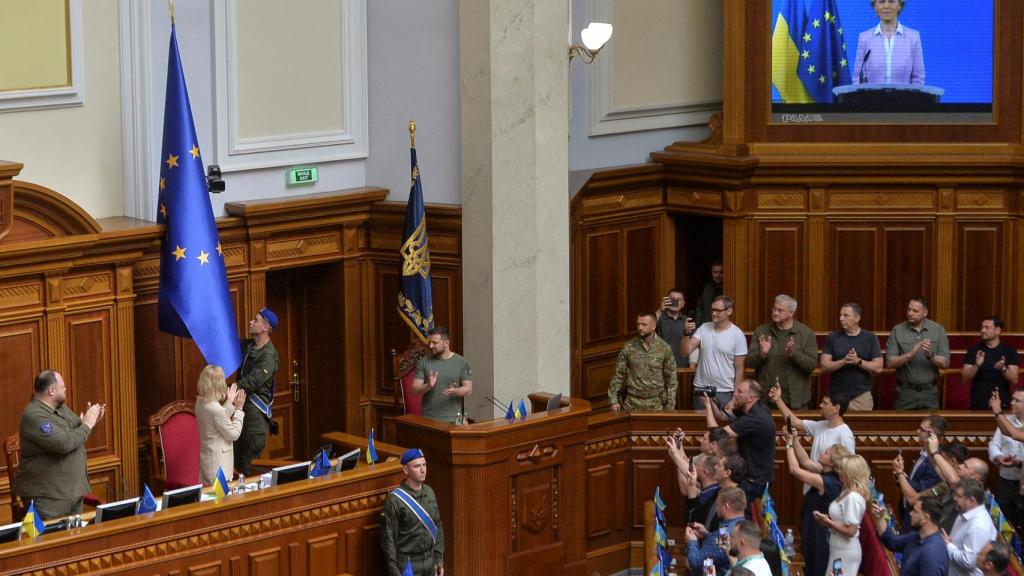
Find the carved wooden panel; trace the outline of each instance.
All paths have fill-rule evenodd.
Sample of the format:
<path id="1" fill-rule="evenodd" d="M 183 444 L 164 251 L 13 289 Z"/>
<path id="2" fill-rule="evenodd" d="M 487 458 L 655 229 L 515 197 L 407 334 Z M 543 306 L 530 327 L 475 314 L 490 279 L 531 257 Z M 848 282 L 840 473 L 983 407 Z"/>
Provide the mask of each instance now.
<path id="1" fill-rule="evenodd" d="M 312 576 L 340 573 L 339 561 L 341 557 L 337 533 L 326 536 L 308 539 L 306 543 L 307 575 Z"/>
<path id="2" fill-rule="evenodd" d="M 723 193 L 717 190 L 709 189 L 681 188 L 670 186 L 667 189 L 667 197 L 669 205 L 680 206 L 684 206 L 692 210 L 720 212 L 723 208 Z"/>
<path id="3" fill-rule="evenodd" d="M 876 330 L 887 330 L 906 319 L 906 305 L 912 297 L 923 297 L 933 300 L 934 272 L 933 229 L 931 223 L 923 223 L 919 225 L 888 225 L 883 228 L 884 256 L 884 266 L 880 271 L 881 278 L 876 278 L 876 285 L 883 299 L 884 313 L 881 325 L 876 326 Z M 950 319 L 939 319 L 932 314 L 932 319 L 948 325 Z"/>
<path id="4" fill-rule="evenodd" d="M 583 397 L 600 405 L 607 403 L 608 384 L 613 376 L 617 359 L 618 349 L 596 357 L 584 359 L 582 367 L 583 371 L 581 385 Z"/>
<path id="5" fill-rule="evenodd" d="M 268 263 L 279 263 L 286 261 L 304 260 L 320 256 L 341 254 L 342 246 L 341 235 L 337 232 L 310 236 L 267 241 L 267 253 Z M 304 263 L 308 264 L 308 260 Z"/>
<path id="6" fill-rule="evenodd" d="M 808 194 L 803 191 L 756 191 L 756 200 L 758 210 L 771 211 L 804 211 L 807 207 L 807 202 Z"/>
<path id="7" fill-rule="evenodd" d="M 586 510 L 586 532 L 587 538 L 594 538 L 610 534 L 613 528 L 612 517 L 614 506 L 608 506 L 606 502 L 596 502 L 588 496 Z M 610 494 L 615 492 L 613 470 L 611 463 L 602 463 L 595 466 L 587 466 L 586 489 L 588 495 Z"/>
<path id="8" fill-rule="evenodd" d="M 957 329 L 968 331 L 980 327 L 981 319 L 990 314 L 995 314 L 1005 316 L 1003 298 L 1003 282 L 1010 277 L 1006 272 L 1009 268 L 1007 260 L 1008 253 L 1005 246 L 1003 224 L 996 222 L 961 222 L 958 227 L 958 267 L 955 276 L 958 280 L 958 289 L 959 293 L 957 318 L 958 322 Z M 1020 329 L 1015 327 L 1010 330 Z"/>
<path id="9" fill-rule="evenodd" d="M 632 491 L 630 492 L 632 517 L 632 529 L 642 529 L 644 521 L 643 510 L 643 504 L 645 500 L 653 499 L 656 488 L 662 484 L 668 484 L 662 481 L 665 475 L 667 453 L 661 458 L 653 458 L 649 457 L 641 458 L 634 456 L 632 460 L 632 468 L 630 472 L 632 479 Z M 667 487 L 661 491 L 663 495 L 668 496 L 669 492 Z M 671 469 L 671 462 L 667 466 Z"/>
<path id="10" fill-rule="evenodd" d="M 94 311 L 65 315 L 67 345 L 67 368 L 63 374 L 67 388 L 67 403 L 77 413 L 85 412 L 87 403 L 108 404 L 108 416 L 114 413 L 114 403 L 119 400 L 112 395 L 112 378 L 111 321 L 109 308 Z M 89 436 L 86 447 L 90 454 L 110 452 L 114 425 L 111 418 L 104 418 Z"/>
<path id="11" fill-rule="evenodd" d="M 39 319 L 0 325 L 0 364 L 3 368 L 0 372 L 0 390 L 5 391 L 6 400 L 0 403 L 0 438 L 6 439 L 9 435 L 17 433 L 21 414 L 31 395 L 35 376 L 43 369 L 41 354 L 41 323 Z M 6 486 L 7 478 L 5 474 L 0 476 L 0 486 Z M 1 464 L 6 471 L 6 459 Z"/>
<path id="12" fill-rule="evenodd" d="M 62 283 L 62 297 L 65 302 L 70 302 L 75 300 L 108 295 L 113 292 L 113 274 L 107 270 L 65 277 Z"/>
<path id="13" fill-rule="evenodd" d="M 42 282 L 38 280 L 27 281 L 23 280 L 21 281 L 6 283 L 0 286 L 0 310 L 6 312 L 18 309 L 40 306 L 43 298 L 42 289 Z"/>
<path id="14" fill-rule="evenodd" d="M 188 568 L 188 572 L 189 576 L 220 576 L 224 573 L 222 561 L 217 561 L 213 562 L 207 562 L 200 565 L 193 566 Z"/>
<path id="15" fill-rule="evenodd" d="M 918 210 L 934 208 L 936 193 L 929 191 L 902 191 L 898 190 L 872 191 L 834 191 L 829 192 L 828 199 L 828 208 L 832 210 L 848 210 L 852 209 L 875 210 L 889 210 L 898 209 Z"/>
<path id="16" fill-rule="evenodd" d="M 660 300 L 660 290 L 656 284 L 657 278 L 656 272 L 658 265 L 660 233 L 657 225 L 647 225 L 626 230 L 625 255 L 626 287 L 625 285 L 626 307 L 625 329 L 627 334 L 632 333 L 636 325 L 636 316 L 642 313 L 652 312 Z"/>
<path id="17" fill-rule="evenodd" d="M 598 196 L 585 199 L 582 204 L 583 212 L 589 215 L 619 211 L 625 209 L 636 209 L 647 208 L 660 205 L 662 201 L 662 189 L 631 190 L 629 193 Z"/>
<path id="18" fill-rule="evenodd" d="M 555 527 L 557 515 L 558 467 L 552 466 L 515 475 L 513 482 L 512 514 L 514 514 L 513 525 L 516 529 L 513 536 L 513 545 L 512 552 L 533 549 L 558 539 Z"/>
<path id="19" fill-rule="evenodd" d="M 751 308 L 756 323 L 768 321 L 775 296 L 782 294 L 787 294 L 797 299 L 798 303 L 804 301 L 805 272 L 805 224 L 801 222 L 783 222 L 770 221 L 758 223 L 759 234 L 758 243 L 760 257 L 757 277 L 759 285 L 755 292 L 757 300 L 744 304 Z"/>
<path id="20" fill-rule="evenodd" d="M 622 250 L 623 239 L 617 230 L 604 229 L 585 233 L 583 239 L 582 283 L 583 301 L 587 303 L 586 312 L 582 314 L 585 341 L 584 345 L 615 337 L 620 334 L 623 329 L 621 322 L 624 313 L 620 299 L 622 282 L 625 271 L 623 267 Z"/>
<path id="21" fill-rule="evenodd" d="M 828 277 L 832 286 L 832 295 L 826 316 L 834 322 L 828 329 L 835 329 L 838 325 L 839 310 L 842 303 L 855 302 L 861 306 L 864 311 L 861 322 L 862 327 L 874 331 L 882 328 L 881 314 L 877 307 L 879 300 L 875 278 L 878 268 L 878 253 L 879 233 L 875 226 L 863 226 L 840 224 L 833 224 L 829 246 L 831 272 Z"/>

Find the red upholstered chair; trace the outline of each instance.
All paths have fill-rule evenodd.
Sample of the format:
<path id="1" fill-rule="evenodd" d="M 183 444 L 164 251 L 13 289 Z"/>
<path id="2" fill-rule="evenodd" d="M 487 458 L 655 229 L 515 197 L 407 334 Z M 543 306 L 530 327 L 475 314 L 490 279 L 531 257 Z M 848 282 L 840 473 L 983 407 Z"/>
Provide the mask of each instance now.
<path id="1" fill-rule="evenodd" d="M 426 345 L 418 341 L 411 345 L 400 354 L 394 349 L 388 351 L 392 359 L 393 375 L 394 404 L 397 414 L 422 414 L 422 396 L 412 392 L 412 383 L 415 378 L 416 368 L 420 359 L 429 352 Z"/>
<path id="2" fill-rule="evenodd" d="M 199 468 L 200 452 L 199 432 L 192 401 L 178 400 L 166 405 L 149 417 L 151 476 L 153 480 L 162 480 L 164 490 L 170 490 L 200 483 L 200 472 Z"/>

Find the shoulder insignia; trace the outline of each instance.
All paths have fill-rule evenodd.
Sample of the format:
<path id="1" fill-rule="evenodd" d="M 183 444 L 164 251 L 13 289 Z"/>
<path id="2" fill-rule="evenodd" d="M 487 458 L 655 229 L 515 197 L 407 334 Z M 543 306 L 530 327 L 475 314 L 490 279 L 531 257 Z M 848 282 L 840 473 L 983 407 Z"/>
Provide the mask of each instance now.
<path id="1" fill-rule="evenodd" d="M 48 436 L 52 434 L 53 430 L 52 422 L 45 421 L 40 424 L 39 428 L 42 433 Z"/>
<path id="2" fill-rule="evenodd" d="M 473 374 L 471 367 L 470 368 L 467 364 L 467 371 L 468 375 L 472 376 Z"/>

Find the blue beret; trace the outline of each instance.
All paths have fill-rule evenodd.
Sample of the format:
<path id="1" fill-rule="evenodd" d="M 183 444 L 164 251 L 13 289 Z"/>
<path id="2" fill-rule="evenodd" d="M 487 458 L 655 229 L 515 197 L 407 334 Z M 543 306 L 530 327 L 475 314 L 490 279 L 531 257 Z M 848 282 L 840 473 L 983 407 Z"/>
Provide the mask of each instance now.
<path id="1" fill-rule="evenodd" d="M 424 454 L 419 448 L 413 448 L 408 450 L 402 455 L 401 460 L 401 464 L 404 465 L 413 460 L 424 458 Z"/>
<path id="2" fill-rule="evenodd" d="M 274 329 L 276 330 L 278 325 L 278 320 L 277 316 L 273 311 L 268 308 L 264 307 L 259 311 L 259 315 L 263 317 L 266 322 Z"/>

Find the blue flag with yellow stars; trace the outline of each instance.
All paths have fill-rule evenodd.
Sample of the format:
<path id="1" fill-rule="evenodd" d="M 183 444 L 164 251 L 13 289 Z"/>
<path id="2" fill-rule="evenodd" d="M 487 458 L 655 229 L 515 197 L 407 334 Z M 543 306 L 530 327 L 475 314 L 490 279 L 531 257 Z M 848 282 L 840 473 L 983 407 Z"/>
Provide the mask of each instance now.
<path id="1" fill-rule="evenodd" d="M 844 30 L 841 24 L 835 0 L 812 0 L 802 35 L 798 44 L 800 52 L 799 65 L 797 74 L 813 101 L 817 103 L 831 103 L 834 99 L 832 88 L 851 84 L 850 66 L 848 62 Z"/>
<path id="2" fill-rule="evenodd" d="M 432 311 L 431 264 L 422 187 L 414 143 L 411 147 L 411 188 L 408 200 L 402 243 L 400 248 L 401 272 L 398 296 L 398 307 L 400 315 L 425 343 L 429 332 L 435 325 Z"/>
<path id="3" fill-rule="evenodd" d="M 158 309 L 160 330 L 194 340 L 207 363 L 218 365 L 230 376 L 242 362 L 236 319 L 229 292 L 223 255 L 214 218 L 202 160 L 200 154 L 173 23 L 170 40 L 162 151 L 160 168 L 158 222 L 165 225 L 165 235 L 162 241 Z"/>
<path id="4" fill-rule="evenodd" d="M 156 512 L 158 508 L 157 502 L 148 485 L 144 485 L 144 493 L 138 503 L 137 510 L 137 514 L 143 514 Z"/>

